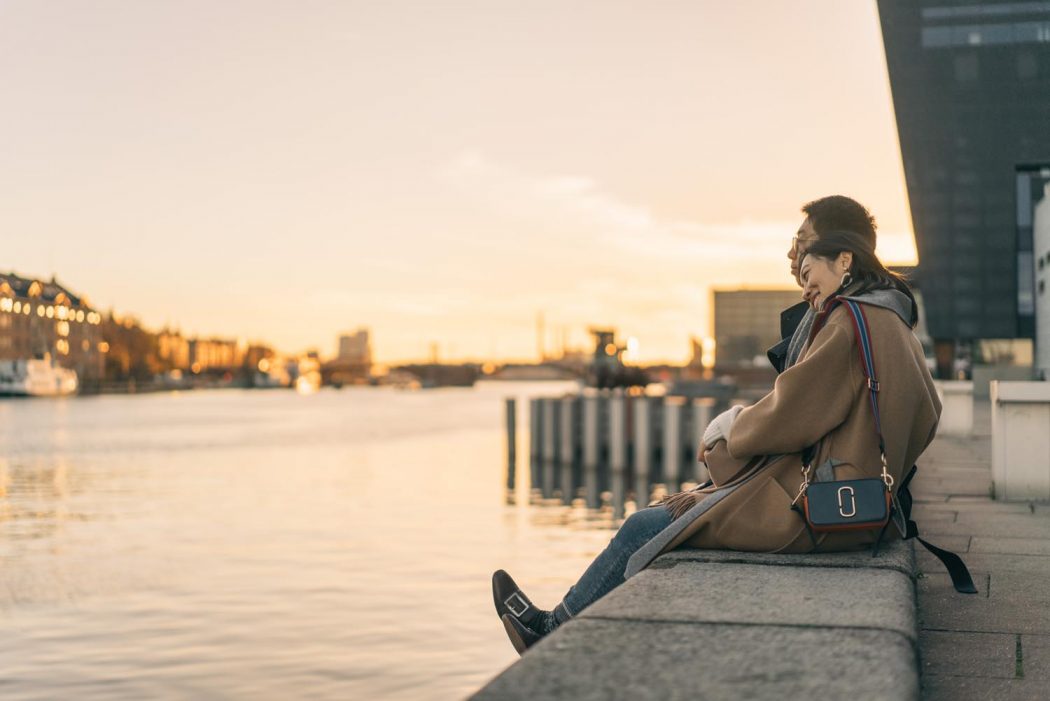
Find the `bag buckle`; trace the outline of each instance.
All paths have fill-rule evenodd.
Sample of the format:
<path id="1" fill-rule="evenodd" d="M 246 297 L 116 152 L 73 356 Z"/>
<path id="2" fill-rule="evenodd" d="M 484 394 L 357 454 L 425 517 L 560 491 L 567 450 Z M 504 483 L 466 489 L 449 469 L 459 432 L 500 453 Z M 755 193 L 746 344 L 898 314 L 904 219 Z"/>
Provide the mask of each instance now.
<path id="1" fill-rule="evenodd" d="M 873 380 L 870 376 L 867 380 L 867 385 L 870 390 L 876 392 L 880 392 L 880 384 L 877 380 Z"/>

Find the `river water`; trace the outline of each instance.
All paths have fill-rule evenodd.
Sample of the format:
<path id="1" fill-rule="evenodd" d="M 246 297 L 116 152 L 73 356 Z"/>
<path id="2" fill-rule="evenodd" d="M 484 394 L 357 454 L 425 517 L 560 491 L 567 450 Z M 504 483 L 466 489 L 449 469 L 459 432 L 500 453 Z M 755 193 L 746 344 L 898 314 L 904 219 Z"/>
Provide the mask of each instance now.
<path id="1" fill-rule="evenodd" d="M 521 477 L 516 504 L 507 503 L 503 401 L 506 396 L 551 395 L 572 387 L 563 383 L 486 383 L 473 388 L 407 392 L 384 388 L 354 388 L 301 395 L 286 391 L 218 391 L 0 402 L 0 699 L 270 699 L 463 699 L 517 658 L 492 608 L 490 572 L 507 568 L 539 606 L 552 607 L 611 536 L 609 519 L 574 507 L 528 505 Z M 527 441 L 519 439 L 519 463 L 524 466 Z M 527 408 L 519 403 L 519 422 L 527 421 Z"/>

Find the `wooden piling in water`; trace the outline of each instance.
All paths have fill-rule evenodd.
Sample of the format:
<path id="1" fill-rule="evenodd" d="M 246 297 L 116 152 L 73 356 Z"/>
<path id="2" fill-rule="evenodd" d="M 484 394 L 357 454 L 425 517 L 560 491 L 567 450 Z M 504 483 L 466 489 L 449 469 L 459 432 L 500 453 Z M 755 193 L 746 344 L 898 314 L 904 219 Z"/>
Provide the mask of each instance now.
<path id="1" fill-rule="evenodd" d="M 529 461 L 530 490 L 537 487 L 540 481 L 540 472 L 542 461 L 541 449 L 542 445 L 542 399 L 532 397 L 529 401 L 530 409 L 530 435 L 529 446 L 530 450 Z"/>
<path id="2" fill-rule="evenodd" d="M 634 487 L 636 509 L 645 508 L 648 504 L 651 492 L 651 486 L 650 482 L 653 451 L 652 438 L 652 402 L 647 396 L 633 398 L 633 449 Z"/>
<path id="3" fill-rule="evenodd" d="M 682 451 L 682 410 L 685 402 L 684 398 L 676 396 L 669 396 L 664 398 L 663 407 L 663 477 L 668 493 L 674 493 L 680 490 L 681 483 L 680 470 Z"/>
<path id="4" fill-rule="evenodd" d="M 598 468 L 600 456 L 599 429 L 600 403 L 600 396 L 584 396 L 582 401 L 583 417 L 583 468 L 586 505 L 591 508 L 598 508 L 600 499 L 598 484 Z"/>
<path id="5" fill-rule="evenodd" d="M 628 409 L 627 398 L 620 392 L 609 399 L 609 462 L 611 494 L 611 498 L 614 520 L 622 519 L 625 511 L 625 503 L 628 437 L 627 431 L 628 423 Z"/>
<path id="6" fill-rule="evenodd" d="M 533 486 L 546 498 L 559 497 L 563 504 L 570 505 L 581 492 L 588 508 L 596 509 L 602 506 L 602 493 L 611 491 L 614 518 L 622 519 L 628 494 L 633 492 L 637 509 L 645 508 L 651 499 L 654 485 L 662 482 L 670 494 L 679 491 L 685 483 L 704 483 L 709 477 L 706 466 L 696 460 L 703 432 L 722 405 L 715 398 L 657 397 L 629 397 L 622 391 L 602 391 L 586 390 L 582 394 L 530 400 L 530 467 Z M 516 445 L 511 443 L 517 423 L 516 403 L 507 399 L 508 473 L 515 461 Z M 512 488 L 512 477 L 508 475 L 508 488 Z"/>
<path id="7" fill-rule="evenodd" d="M 515 489 L 516 479 L 516 430 L 516 402 L 515 398 L 506 398 L 505 402 L 506 410 L 507 452 L 507 463 L 506 486 L 509 492 L 513 493 Z"/>
<path id="8" fill-rule="evenodd" d="M 575 425 L 578 408 L 578 397 L 572 396 L 565 396 L 560 401 L 560 438 L 559 465 L 560 478 L 559 482 L 563 504 L 570 505 L 575 495 L 575 488 L 573 475 L 576 458 L 576 445 L 578 438 Z"/>
<path id="9" fill-rule="evenodd" d="M 553 497 L 554 485 L 554 473 L 558 449 L 559 427 L 557 419 L 558 400 L 551 398 L 543 398 L 543 434 L 541 480 L 540 488 L 543 498 L 547 499 Z"/>

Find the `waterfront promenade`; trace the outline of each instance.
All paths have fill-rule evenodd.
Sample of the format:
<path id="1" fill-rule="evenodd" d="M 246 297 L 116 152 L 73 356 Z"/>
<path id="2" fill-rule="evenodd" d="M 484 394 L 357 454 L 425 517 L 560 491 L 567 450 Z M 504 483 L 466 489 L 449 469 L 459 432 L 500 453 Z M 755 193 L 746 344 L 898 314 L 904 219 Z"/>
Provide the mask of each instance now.
<path id="1" fill-rule="evenodd" d="M 915 515 L 921 534 L 933 543 L 960 553 L 969 568 L 980 593 L 975 596 L 956 595 L 941 563 L 920 546 L 915 546 L 919 569 L 918 594 L 923 699 L 963 701 L 970 699 L 1044 699 L 1050 682 L 1050 504 L 1002 503 L 991 499 L 990 403 L 986 400 L 974 403 L 974 435 L 968 438 L 938 437 L 919 462 L 919 471 L 914 481 Z"/>
<path id="2" fill-rule="evenodd" d="M 963 556 L 980 591 L 977 595 L 956 594 L 941 563 L 918 544 L 894 547 L 875 560 L 861 553 L 814 556 L 776 556 L 682 550 L 669 555 L 563 627 L 479 692 L 476 698 L 608 698 L 612 697 L 669 698 L 695 693 L 708 698 L 781 698 L 813 694 L 878 699 L 1042 699 L 1050 676 L 1050 504 L 1004 504 L 991 499 L 989 402 L 975 405 L 975 435 L 964 438 L 940 436 L 924 455 L 913 488 L 920 535 Z"/>

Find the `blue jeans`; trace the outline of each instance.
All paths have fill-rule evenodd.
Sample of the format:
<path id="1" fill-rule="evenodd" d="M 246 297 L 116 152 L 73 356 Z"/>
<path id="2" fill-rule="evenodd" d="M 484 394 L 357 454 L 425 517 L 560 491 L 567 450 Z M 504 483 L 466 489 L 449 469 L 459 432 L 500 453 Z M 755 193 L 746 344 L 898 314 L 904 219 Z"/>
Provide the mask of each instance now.
<path id="1" fill-rule="evenodd" d="M 561 604 L 570 616 L 575 616 L 588 606 L 625 581 L 624 573 L 628 560 L 635 552 L 672 522 L 672 518 L 668 510 L 662 505 L 641 509 L 627 518 L 608 545 L 595 559 L 576 583 L 566 594 Z"/>

